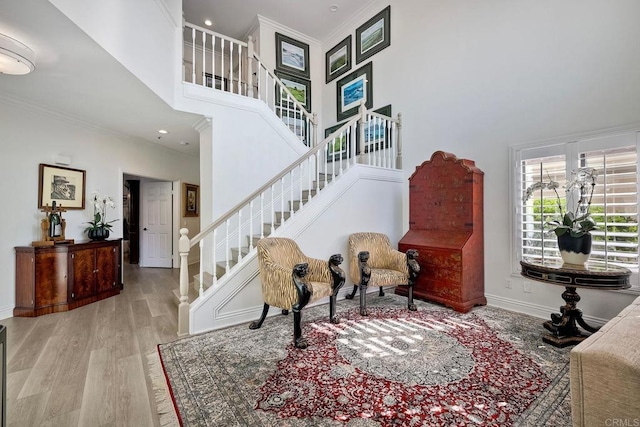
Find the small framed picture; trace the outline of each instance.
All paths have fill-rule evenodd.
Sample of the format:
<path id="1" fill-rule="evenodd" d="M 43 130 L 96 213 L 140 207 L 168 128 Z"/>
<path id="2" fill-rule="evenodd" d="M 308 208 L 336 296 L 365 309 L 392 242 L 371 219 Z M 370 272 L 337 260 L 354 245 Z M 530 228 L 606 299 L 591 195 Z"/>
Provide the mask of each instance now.
<path id="1" fill-rule="evenodd" d="M 214 80 L 214 76 L 210 73 L 205 73 L 205 79 L 206 79 L 205 83 L 206 87 L 218 89 L 219 90 L 228 91 L 228 79 L 216 75 Z M 215 80 L 215 86 L 213 85 Z"/>
<path id="2" fill-rule="evenodd" d="M 371 117 L 364 126 L 364 142 L 363 147 L 365 153 L 378 150 L 389 148 L 391 141 L 390 129 L 386 120 L 376 117 Z M 390 118 L 392 114 L 392 105 L 388 105 L 373 111 Z"/>
<path id="3" fill-rule="evenodd" d="M 351 61 L 351 51 L 352 37 L 350 34 L 349 36 L 336 45 L 325 54 L 326 78 L 326 84 L 343 74 L 350 70 L 352 66 Z"/>
<path id="4" fill-rule="evenodd" d="M 68 210 L 79 209 L 85 209 L 85 192 L 86 172 L 82 170 L 63 167 L 45 164 L 39 164 L 39 173 L 38 208 L 41 209 L 48 205 L 52 207 L 52 202 L 56 202 L 57 206 Z"/>
<path id="5" fill-rule="evenodd" d="M 356 29 L 356 64 L 361 62 L 389 46 L 390 46 L 390 6 L 387 7 Z"/>
<path id="6" fill-rule="evenodd" d="M 342 159 L 347 159 L 350 155 L 350 135 L 346 132 L 339 134 L 327 145 L 326 156 L 328 162 L 338 161 Z M 329 136 L 345 124 L 345 121 L 325 129 L 325 138 Z"/>
<path id="7" fill-rule="evenodd" d="M 311 81 L 307 79 L 302 78 L 286 73 L 276 71 L 275 74 L 281 81 L 284 85 L 291 93 L 294 98 L 304 106 L 308 113 L 311 111 Z M 289 108 L 293 109 L 293 105 L 287 106 L 281 104 L 281 100 L 287 98 L 287 95 L 284 91 L 276 90 L 276 104 L 280 105 L 284 108 Z"/>
<path id="8" fill-rule="evenodd" d="M 200 202 L 199 197 L 199 186 L 193 184 L 183 183 L 183 217 L 199 217 L 199 206 Z"/>
<path id="9" fill-rule="evenodd" d="M 373 102 L 373 86 L 372 63 L 371 61 L 357 70 L 338 80 L 336 85 L 337 95 L 337 120 L 343 120 L 357 113 L 361 101 L 364 100 L 366 108 L 372 108 Z"/>
<path id="10" fill-rule="evenodd" d="M 282 71 L 308 79 L 310 77 L 309 58 L 309 45 L 276 32 L 275 34 L 276 40 L 276 70 Z"/>

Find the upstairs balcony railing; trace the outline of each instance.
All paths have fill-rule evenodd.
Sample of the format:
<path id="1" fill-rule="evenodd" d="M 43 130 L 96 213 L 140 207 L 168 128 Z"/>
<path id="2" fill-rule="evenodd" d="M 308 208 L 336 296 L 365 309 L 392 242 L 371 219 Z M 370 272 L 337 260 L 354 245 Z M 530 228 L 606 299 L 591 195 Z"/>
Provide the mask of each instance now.
<path id="1" fill-rule="evenodd" d="M 306 94 L 293 94 L 273 72 L 266 67 L 260 57 L 255 53 L 252 38 L 245 42 L 237 40 L 192 24 L 186 23 L 184 29 L 184 40 L 183 61 L 184 81 L 217 90 L 262 100 L 304 144 L 310 147 L 315 146 L 317 139 L 317 120 L 315 115 L 306 110 L 304 103 Z"/>

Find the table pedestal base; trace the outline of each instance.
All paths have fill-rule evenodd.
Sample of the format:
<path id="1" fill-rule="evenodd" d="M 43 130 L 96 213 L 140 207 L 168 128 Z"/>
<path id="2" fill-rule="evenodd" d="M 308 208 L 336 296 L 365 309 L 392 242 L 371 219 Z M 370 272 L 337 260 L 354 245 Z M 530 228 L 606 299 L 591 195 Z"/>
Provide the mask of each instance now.
<path id="1" fill-rule="evenodd" d="M 562 297 L 566 304 L 560 307 L 560 314 L 556 313 L 551 314 L 551 320 L 544 322 L 543 326 L 552 333 L 543 336 L 543 341 L 557 347 L 563 347 L 577 344 L 589 336 L 581 332 L 576 323 L 589 332 L 596 332 L 599 328 L 592 327 L 583 320 L 581 310 L 575 307 L 580 300 L 580 296 L 576 293 L 576 287 L 567 286 L 565 292 L 563 292 Z"/>

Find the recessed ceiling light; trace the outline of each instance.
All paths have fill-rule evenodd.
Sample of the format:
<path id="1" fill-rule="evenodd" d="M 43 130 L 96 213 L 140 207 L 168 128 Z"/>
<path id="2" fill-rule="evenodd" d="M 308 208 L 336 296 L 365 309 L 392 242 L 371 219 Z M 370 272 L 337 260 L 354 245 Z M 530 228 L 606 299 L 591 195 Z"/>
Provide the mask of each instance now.
<path id="1" fill-rule="evenodd" d="M 334 4 L 330 6 L 329 10 L 332 12 L 336 12 L 338 9 L 338 5 Z"/>
<path id="2" fill-rule="evenodd" d="M 189 142 L 185 141 L 180 141 L 179 144 L 183 146 L 188 146 L 189 144 Z"/>
<path id="3" fill-rule="evenodd" d="M 161 134 L 168 134 L 169 132 L 167 130 L 161 129 L 157 131 Z"/>
<path id="4" fill-rule="evenodd" d="M 213 22 L 209 19 L 207 19 L 204 21 L 205 25 L 210 26 L 214 25 L 213 24 Z"/>

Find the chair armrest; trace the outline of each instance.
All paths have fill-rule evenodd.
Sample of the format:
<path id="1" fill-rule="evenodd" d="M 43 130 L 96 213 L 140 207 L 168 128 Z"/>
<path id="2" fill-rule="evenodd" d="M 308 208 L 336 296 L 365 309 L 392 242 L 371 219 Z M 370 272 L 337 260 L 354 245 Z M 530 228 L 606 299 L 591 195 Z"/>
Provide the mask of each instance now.
<path id="1" fill-rule="evenodd" d="M 389 269 L 403 272 L 404 274 L 408 276 L 407 258 L 406 254 L 400 251 L 391 248 L 388 254 L 387 265 L 388 270 Z"/>
<path id="2" fill-rule="evenodd" d="M 262 284 L 262 292 L 265 303 L 284 309 L 291 309 L 292 305 L 297 301 L 297 293 L 291 277 L 292 271 L 279 264 L 270 263 L 261 267 L 260 275 Z"/>
<path id="3" fill-rule="evenodd" d="M 331 276 L 328 264 L 328 261 L 307 257 L 306 261 L 309 265 L 309 272 L 307 276 L 308 280 L 312 282 L 316 282 L 331 283 Z"/>

